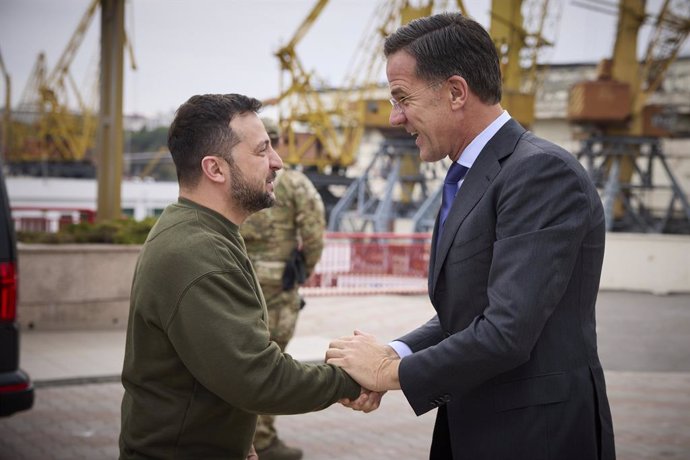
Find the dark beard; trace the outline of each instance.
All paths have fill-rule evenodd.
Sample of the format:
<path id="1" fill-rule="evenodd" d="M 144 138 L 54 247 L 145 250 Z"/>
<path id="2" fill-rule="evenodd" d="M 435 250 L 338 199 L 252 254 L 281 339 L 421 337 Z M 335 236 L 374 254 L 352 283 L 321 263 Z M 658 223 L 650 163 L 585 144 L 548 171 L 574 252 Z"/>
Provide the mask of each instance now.
<path id="1" fill-rule="evenodd" d="M 229 162 L 229 168 L 232 185 L 231 192 L 231 196 L 233 200 L 240 208 L 249 213 L 254 213 L 266 208 L 272 207 L 275 202 L 274 197 L 268 192 L 252 187 L 250 183 L 246 181 L 240 169 L 233 163 Z M 273 178 L 277 174 L 273 171 Z"/>

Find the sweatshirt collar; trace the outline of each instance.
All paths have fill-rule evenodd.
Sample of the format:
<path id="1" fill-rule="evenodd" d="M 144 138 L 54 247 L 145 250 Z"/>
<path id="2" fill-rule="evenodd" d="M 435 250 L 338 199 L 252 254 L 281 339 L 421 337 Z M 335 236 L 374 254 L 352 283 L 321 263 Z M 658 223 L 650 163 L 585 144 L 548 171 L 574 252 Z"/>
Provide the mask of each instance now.
<path id="1" fill-rule="evenodd" d="M 208 217 L 203 221 L 220 231 L 226 231 L 236 237 L 240 235 L 239 230 L 239 226 L 234 223 L 218 212 L 186 198 L 178 197 L 178 204 L 184 207 L 192 208 L 197 211 L 203 216 Z"/>

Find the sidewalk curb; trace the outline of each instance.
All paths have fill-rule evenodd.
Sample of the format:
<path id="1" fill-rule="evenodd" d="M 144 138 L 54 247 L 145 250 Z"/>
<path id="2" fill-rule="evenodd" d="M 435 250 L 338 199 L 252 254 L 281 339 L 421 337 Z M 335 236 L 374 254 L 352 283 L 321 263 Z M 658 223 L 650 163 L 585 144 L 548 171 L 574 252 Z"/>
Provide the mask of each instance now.
<path id="1" fill-rule="evenodd" d="M 107 383 L 117 383 L 121 381 L 121 377 L 120 373 L 115 375 L 90 376 L 80 377 L 76 377 L 53 379 L 45 379 L 37 380 L 33 382 L 35 388 L 42 388 L 68 386 Z M 299 362 L 306 364 L 323 364 L 323 361 L 316 360 L 312 359 L 313 360 L 299 360 Z"/>
<path id="2" fill-rule="evenodd" d="M 115 383 L 121 381 L 121 376 L 119 375 L 94 376 L 88 377 L 79 377 L 56 379 L 52 379 L 38 380 L 33 382 L 35 388 L 40 388 L 55 387 L 77 385 L 82 385 L 100 383 Z"/>

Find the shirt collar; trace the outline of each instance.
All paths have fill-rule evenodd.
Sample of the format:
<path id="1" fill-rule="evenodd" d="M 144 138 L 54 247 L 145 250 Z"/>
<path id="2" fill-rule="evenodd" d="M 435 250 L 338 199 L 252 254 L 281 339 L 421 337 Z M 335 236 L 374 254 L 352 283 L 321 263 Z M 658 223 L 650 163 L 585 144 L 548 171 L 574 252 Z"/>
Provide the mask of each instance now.
<path id="1" fill-rule="evenodd" d="M 466 167 L 471 168 L 473 164 L 485 146 L 506 122 L 511 118 L 508 112 L 505 109 L 501 114 L 479 134 L 472 141 L 462 152 L 457 162 L 461 165 Z"/>

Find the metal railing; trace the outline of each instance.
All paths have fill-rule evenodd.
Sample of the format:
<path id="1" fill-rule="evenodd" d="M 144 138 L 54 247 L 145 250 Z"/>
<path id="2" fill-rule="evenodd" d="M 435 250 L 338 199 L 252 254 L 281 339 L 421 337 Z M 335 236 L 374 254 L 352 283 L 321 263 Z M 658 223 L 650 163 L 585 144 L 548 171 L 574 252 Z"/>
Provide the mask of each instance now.
<path id="1" fill-rule="evenodd" d="M 326 235 L 325 250 L 312 276 L 300 290 L 301 294 L 310 295 L 396 294 L 421 294 L 427 292 L 427 278 L 431 237 L 431 233 L 400 234 L 388 233 L 341 233 L 331 232 Z"/>
<path id="2" fill-rule="evenodd" d="M 407 294 L 422 294 L 427 292 L 427 278 L 431 240 L 431 233 L 398 234 L 394 233 L 356 233 L 326 232 L 324 253 L 310 278 L 299 290 L 305 295 Z M 67 225 L 83 222 L 94 223 L 95 211 L 90 209 L 42 207 L 12 207 L 12 217 L 17 231 L 29 231 L 56 232 Z"/>
<path id="3" fill-rule="evenodd" d="M 12 218 L 16 231 L 39 232 L 56 232 L 68 225 L 83 222 L 93 223 L 95 219 L 96 211 L 91 209 L 64 208 L 56 207 L 42 207 L 20 206 L 11 208 Z"/>

